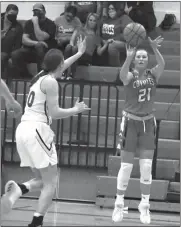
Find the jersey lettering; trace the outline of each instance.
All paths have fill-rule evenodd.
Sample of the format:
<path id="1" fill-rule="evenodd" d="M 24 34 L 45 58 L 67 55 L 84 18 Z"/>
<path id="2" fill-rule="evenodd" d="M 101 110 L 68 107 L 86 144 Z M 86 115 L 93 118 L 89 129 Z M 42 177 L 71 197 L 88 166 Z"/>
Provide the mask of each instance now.
<path id="1" fill-rule="evenodd" d="M 134 81 L 133 86 L 133 88 L 140 88 L 142 86 L 149 85 L 154 86 L 155 84 L 153 79 L 152 78 L 148 78 L 144 80 L 138 80 Z"/>
<path id="2" fill-rule="evenodd" d="M 58 28 L 58 32 L 61 33 L 71 33 L 72 34 L 74 32 L 74 28 L 73 27 L 65 28 L 63 26 L 59 26 Z"/>
<path id="3" fill-rule="evenodd" d="M 31 107 L 33 104 L 35 96 L 35 92 L 33 91 L 31 91 L 27 99 L 27 103 L 28 107 Z"/>
<path id="4" fill-rule="evenodd" d="M 104 34 L 114 35 L 114 25 L 113 24 L 111 25 L 107 24 L 103 24 L 102 31 L 103 35 Z"/>

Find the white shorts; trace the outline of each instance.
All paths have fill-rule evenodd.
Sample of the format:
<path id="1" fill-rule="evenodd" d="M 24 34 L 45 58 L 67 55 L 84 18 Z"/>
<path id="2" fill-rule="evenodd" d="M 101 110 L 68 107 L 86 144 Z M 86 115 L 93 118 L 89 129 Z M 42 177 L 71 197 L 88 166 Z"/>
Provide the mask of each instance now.
<path id="1" fill-rule="evenodd" d="M 18 126 L 16 130 L 16 140 L 17 150 L 20 157 L 21 162 L 20 166 L 23 167 L 23 166 L 27 166 L 38 169 L 48 167 L 50 163 L 52 165 L 56 165 L 57 163 L 57 154 L 55 146 L 53 139 L 54 139 L 54 134 L 49 125 L 46 124 L 41 122 L 23 121 Z"/>

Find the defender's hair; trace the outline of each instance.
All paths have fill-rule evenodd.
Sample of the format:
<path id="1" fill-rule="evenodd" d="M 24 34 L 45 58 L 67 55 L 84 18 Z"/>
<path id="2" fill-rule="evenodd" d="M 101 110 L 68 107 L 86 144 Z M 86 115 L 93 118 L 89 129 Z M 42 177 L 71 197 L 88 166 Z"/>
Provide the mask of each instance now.
<path id="1" fill-rule="evenodd" d="M 40 72 L 31 80 L 30 87 L 35 83 L 36 83 L 39 78 L 43 76 L 44 76 L 50 72 L 51 72 L 55 71 L 60 64 L 64 61 L 64 59 L 63 55 L 61 51 L 57 49 L 50 49 L 46 54 L 43 61 L 42 66 L 42 71 Z"/>

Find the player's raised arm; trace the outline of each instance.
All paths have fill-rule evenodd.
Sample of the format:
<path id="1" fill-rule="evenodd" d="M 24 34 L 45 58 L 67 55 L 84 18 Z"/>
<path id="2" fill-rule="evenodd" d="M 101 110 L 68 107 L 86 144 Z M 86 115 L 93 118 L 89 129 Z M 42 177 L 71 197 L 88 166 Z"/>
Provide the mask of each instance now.
<path id="1" fill-rule="evenodd" d="M 136 48 L 128 47 L 127 48 L 127 56 L 125 61 L 120 71 L 119 77 L 120 75 L 120 80 L 122 81 L 124 85 L 127 85 L 128 84 L 130 80 L 133 76 L 131 72 L 129 72 L 130 66 L 132 62 L 133 58 L 135 55 Z"/>
<path id="2" fill-rule="evenodd" d="M 60 108 L 59 105 L 59 99 L 58 84 L 56 80 L 53 78 L 49 77 L 45 79 L 42 84 L 43 90 L 45 90 L 47 98 L 47 103 L 50 116 L 54 119 L 57 119 L 66 118 L 85 111 L 87 110 L 90 110 L 84 102 L 80 102 L 80 103 L 77 101 L 74 107 L 66 109 Z"/>
<path id="3" fill-rule="evenodd" d="M 21 106 L 14 98 L 8 88 L 5 82 L 1 79 L 1 87 L 0 85 L 1 96 L 3 96 L 6 102 L 6 107 L 7 111 L 9 111 L 13 110 L 14 112 L 14 117 L 19 117 L 17 116 L 21 115 L 22 111 L 22 107 Z"/>
<path id="4" fill-rule="evenodd" d="M 63 72 L 68 68 L 83 55 L 86 49 L 86 36 L 83 41 L 82 39 L 82 36 L 81 35 L 78 39 L 77 43 L 78 51 L 76 54 L 69 58 L 64 61 L 64 65 L 62 69 L 62 73 Z"/>
<path id="5" fill-rule="evenodd" d="M 164 70 L 165 66 L 165 62 L 163 57 L 158 49 L 158 47 L 160 47 L 162 42 L 163 42 L 164 39 L 160 36 L 158 37 L 154 40 L 152 40 L 149 36 L 148 39 L 149 41 L 154 53 L 156 57 L 157 65 L 152 70 L 153 75 L 156 77 L 157 83 Z"/>

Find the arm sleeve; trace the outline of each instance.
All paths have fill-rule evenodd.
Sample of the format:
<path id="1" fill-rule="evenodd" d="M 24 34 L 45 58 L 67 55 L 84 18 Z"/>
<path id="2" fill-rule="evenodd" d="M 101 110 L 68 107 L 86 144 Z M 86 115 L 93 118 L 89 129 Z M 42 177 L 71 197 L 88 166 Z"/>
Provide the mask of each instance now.
<path id="1" fill-rule="evenodd" d="M 76 21 L 76 29 L 78 29 L 82 27 L 82 24 L 79 18 L 78 17 L 74 18 L 76 19 L 75 23 Z"/>
<path id="2" fill-rule="evenodd" d="M 51 21 L 48 21 L 46 30 L 44 31 L 47 32 L 50 36 L 50 38 L 54 38 L 55 36 L 56 30 L 56 26 L 54 22 L 50 20 Z"/>
<path id="3" fill-rule="evenodd" d="M 32 29 L 31 29 L 33 25 L 31 20 L 28 20 L 25 24 L 24 30 L 24 34 L 31 34 Z"/>
<path id="4" fill-rule="evenodd" d="M 16 36 L 16 39 L 14 43 L 13 51 L 20 48 L 22 45 L 22 41 L 23 29 L 21 25 L 19 24 Z"/>

